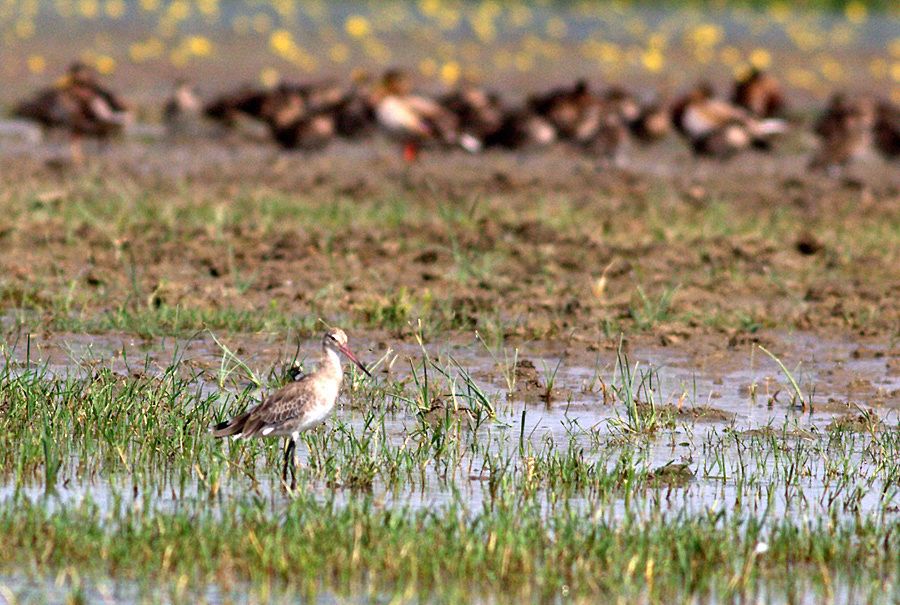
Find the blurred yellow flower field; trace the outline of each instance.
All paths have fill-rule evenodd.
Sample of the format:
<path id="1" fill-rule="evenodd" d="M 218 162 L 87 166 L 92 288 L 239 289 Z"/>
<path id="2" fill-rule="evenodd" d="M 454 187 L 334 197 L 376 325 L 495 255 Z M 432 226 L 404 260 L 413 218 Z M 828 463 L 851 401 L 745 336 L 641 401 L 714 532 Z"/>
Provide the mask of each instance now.
<path id="1" fill-rule="evenodd" d="M 73 59 L 82 59 L 107 76 L 152 69 L 148 89 L 158 77 L 189 76 L 197 80 L 235 78 L 272 81 L 273 72 L 296 77 L 318 75 L 345 76 L 352 67 L 381 68 L 397 64 L 413 69 L 436 85 L 451 86 L 468 79 L 504 82 L 514 86 L 537 79 L 562 80 L 562 74 L 576 73 L 598 78 L 623 79 L 650 85 L 682 86 L 700 77 L 729 78 L 751 67 L 773 70 L 797 93 L 821 101 L 838 86 L 876 90 L 896 100 L 900 95 L 900 45 L 898 11 L 890 6 L 851 1 L 833 9 L 799 9 L 790 3 L 685 5 L 654 8 L 641 3 L 449 1 L 327 3 L 319 1 L 119 0 L 8 0 L 0 4 L 0 54 L 3 78 L 14 83 L 2 94 L 21 93 L 15 83 L 53 73 Z"/>

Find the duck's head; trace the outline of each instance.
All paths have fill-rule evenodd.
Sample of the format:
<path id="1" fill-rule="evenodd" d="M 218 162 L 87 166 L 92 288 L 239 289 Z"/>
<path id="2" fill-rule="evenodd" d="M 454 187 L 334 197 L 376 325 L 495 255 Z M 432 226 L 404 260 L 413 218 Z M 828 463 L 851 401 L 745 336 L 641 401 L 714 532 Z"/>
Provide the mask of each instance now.
<path id="1" fill-rule="evenodd" d="M 402 96 L 410 94 L 412 87 L 409 75 L 406 71 L 398 68 L 393 68 L 386 71 L 383 75 L 381 81 L 381 87 L 386 94 L 393 95 Z"/>

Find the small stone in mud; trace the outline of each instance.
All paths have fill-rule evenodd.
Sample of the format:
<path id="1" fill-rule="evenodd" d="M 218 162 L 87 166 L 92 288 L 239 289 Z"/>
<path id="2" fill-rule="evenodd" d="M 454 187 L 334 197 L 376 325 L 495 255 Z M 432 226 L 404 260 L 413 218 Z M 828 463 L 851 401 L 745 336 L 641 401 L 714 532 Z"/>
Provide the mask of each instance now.
<path id="1" fill-rule="evenodd" d="M 435 263 L 438 259 L 438 252 L 434 250 L 426 250 L 414 258 L 415 262 L 423 264 L 431 264 Z"/>
<path id="2" fill-rule="evenodd" d="M 656 468 L 647 475 L 648 482 L 656 486 L 680 487 L 685 485 L 694 479 L 695 475 L 686 463 L 670 463 L 660 467 Z"/>
<path id="3" fill-rule="evenodd" d="M 540 382 L 538 372 L 533 362 L 527 359 L 521 359 L 516 362 L 515 369 L 516 385 L 517 389 L 521 389 L 527 391 L 544 389 Z"/>
<path id="4" fill-rule="evenodd" d="M 456 422 L 468 421 L 473 424 L 475 420 L 475 414 L 468 408 L 463 406 L 453 407 L 449 407 L 442 399 L 436 399 L 429 409 L 420 411 L 419 415 L 422 420 L 431 427 L 435 427 L 439 426 L 449 419 Z"/>
<path id="5" fill-rule="evenodd" d="M 861 433 L 879 431 L 882 427 L 882 422 L 878 415 L 873 412 L 867 410 L 859 413 L 849 413 L 835 418 L 832 422 L 827 425 L 826 429 L 830 431 L 842 431 L 857 432 Z"/>
<path id="6" fill-rule="evenodd" d="M 800 235 L 795 242 L 795 247 L 798 252 L 804 255 L 814 255 L 823 250 L 824 246 L 821 241 L 812 234 L 807 232 Z"/>
<path id="7" fill-rule="evenodd" d="M 729 422 L 734 418 L 734 414 L 725 411 L 711 406 L 692 406 L 679 408 L 673 405 L 663 406 L 662 410 L 675 416 L 680 419 L 710 422 Z"/>

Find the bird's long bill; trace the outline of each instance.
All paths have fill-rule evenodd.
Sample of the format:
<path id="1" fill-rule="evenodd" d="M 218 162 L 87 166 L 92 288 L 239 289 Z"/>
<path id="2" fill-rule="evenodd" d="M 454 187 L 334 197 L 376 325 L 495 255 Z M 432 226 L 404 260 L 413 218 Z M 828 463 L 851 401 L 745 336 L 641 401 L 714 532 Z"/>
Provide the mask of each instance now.
<path id="1" fill-rule="evenodd" d="M 359 367 L 367 376 L 372 377 L 371 373 L 368 370 L 350 349 L 345 345 L 339 345 L 341 352 L 345 355 Z"/>

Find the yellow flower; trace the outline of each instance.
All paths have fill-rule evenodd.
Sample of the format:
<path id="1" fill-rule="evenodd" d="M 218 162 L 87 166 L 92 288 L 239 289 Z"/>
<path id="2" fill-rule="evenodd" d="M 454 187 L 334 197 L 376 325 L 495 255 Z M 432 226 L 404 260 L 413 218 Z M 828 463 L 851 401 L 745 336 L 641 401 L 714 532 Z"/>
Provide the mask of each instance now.
<path id="1" fill-rule="evenodd" d="M 157 38 L 149 38 L 145 43 L 137 42 L 129 46 L 129 56 L 132 61 L 136 62 L 140 62 L 160 57 L 166 49 L 163 42 Z"/>
<path id="2" fill-rule="evenodd" d="M 756 48 L 750 53 L 749 60 L 751 65 L 756 68 L 762 70 L 767 69 L 770 67 L 772 59 L 771 53 L 767 49 L 761 48 Z"/>
<path id="3" fill-rule="evenodd" d="M 437 72 L 438 66 L 437 62 L 431 58 L 426 58 L 421 60 L 419 64 L 419 70 L 422 75 L 429 78 L 434 77 Z"/>
<path id="4" fill-rule="evenodd" d="M 43 56 L 39 55 L 30 55 L 27 60 L 27 66 L 30 72 L 35 74 L 39 74 L 44 72 L 46 68 L 46 62 Z"/>
<path id="5" fill-rule="evenodd" d="M 201 57 L 209 56 L 212 51 L 212 43 L 206 38 L 202 36 L 191 36 L 186 41 L 187 50 L 191 54 Z"/>
<path id="6" fill-rule="evenodd" d="M 833 82 L 839 81 L 843 78 L 844 70 L 841 63 L 831 58 L 824 58 L 820 65 L 820 71 L 826 80 Z"/>
<path id="7" fill-rule="evenodd" d="M 350 54 L 350 50 L 346 44 L 341 43 L 337 43 L 332 45 L 329 52 L 329 56 L 332 61 L 336 63 L 345 63 L 349 58 Z"/>
<path id="8" fill-rule="evenodd" d="M 174 0 L 167 8 L 166 15 L 174 21 L 181 21 L 185 19 L 190 15 L 191 9 L 190 5 L 184 0 Z"/>
<path id="9" fill-rule="evenodd" d="M 371 31 L 371 27 L 368 20 L 364 17 L 359 15 L 354 15 L 347 18 L 345 22 L 345 30 L 350 37 L 361 38 L 367 36 Z"/>
<path id="10" fill-rule="evenodd" d="M 159 0 L 140 0 L 140 5 L 143 10 L 149 12 L 155 12 L 159 7 Z"/>
<path id="11" fill-rule="evenodd" d="M 725 46 L 720 53 L 721 62 L 730 67 L 733 67 L 741 61 L 741 53 L 735 46 Z"/>
<path id="12" fill-rule="evenodd" d="M 546 31 L 548 35 L 554 38 L 561 38 L 565 37 L 568 31 L 568 27 L 564 20 L 558 17 L 553 17 L 547 20 Z"/>
<path id="13" fill-rule="evenodd" d="M 441 79 L 446 85 L 451 86 L 457 82 L 461 74 L 461 69 L 459 63 L 455 61 L 450 61 L 441 66 L 440 75 Z"/>
<path id="14" fill-rule="evenodd" d="M 441 9 L 441 5 L 440 0 L 421 0 L 418 4 L 420 12 L 424 15 L 431 17 L 435 17 Z"/>
<path id="15" fill-rule="evenodd" d="M 509 15 L 509 23 L 515 28 L 521 28 L 530 25 L 533 17 L 531 9 L 527 6 L 522 4 L 516 4 L 510 8 Z"/>
<path id="16" fill-rule="evenodd" d="M 268 14 L 262 13 L 257 13 L 252 19 L 252 27 L 255 32 L 261 34 L 267 32 L 271 27 L 271 19 Z"/>
<path id="17" fill-rule="evenodd" d="M 864 3 L 858 0 L 853 1 L 848 3 L 845 8 L 845 15 L 848 21 L 855 24 L 861 24 L 867 19 L 868 13 L 866 6 Z"/>
<path id="18" fill-rule="evenodd" d="M 280 73 L 274 68 L 268 67 L 261 70 L 259 78 L 263 86 L 271 88 L 277 85 L 280 80 Z"/>
<path id="19" fill-rule="evenodd" d="M 662 70 L 664 62 L 663 54 L 657 48 L 651 48 L 643 52 L 641 58 L 642 64 L 646 70 L 652 73 L 657 73 Z"/>
<path id="20" fill-rule="evenodd" d="M 521 52 L 515 55 L 514 60 L 514 64 L 515 68 L 519 71 L 524 72 L 530 71 L 533 67 L 534 63 L 533 58 L 530 54 Z"/>
<path id="21" fill-rule="evenodd" d="M 104 9 L 107 16 L 113 19 L 119 19 L 126 13 L 126 6 L 123 0 L 107 0 Z"/>
<path id="22" fill-rule="evenodd" d="M 26 39 L 31 38 L 34 34 L 35 29 L 34 24 L 31 20 L 25 19 L 24 18 L 17 21 L 15 27 L 15 31 L 17 36 L 22 39 Z"/>
<path id="23" fill-rule="evenodd" d="M 814 88 L 818 80 L 815 74 L 810 70 L 799 68 L 792 68 L 787 73 L 787 79 L 789 83 L 798 88 L 809 89 L 807 90 Z"/>
<path id="24" fill-rule="evenodd" d="M 888 45 L 888 49 L 891 56 L 895 58 L 900 58 L 900 37 L 893 39 Z"/>
<path id="25" fill-rule="evenodd" d="M 116 64 L 115 60 L 111 57 L 107 55 L 101 55 L 96 58 L 95 65 L 97 70 L 100 74 L 107 75 L 111 73 L 115 70 Z"/>
<path id="26" fill-rule="evenodd" d="M 773 20 L 778 23 L 785 23 L 791 15 L 791 9 L 788 3 L 781 1 L 772 4 L 768 11 Z"/>
<path id="27" fill-rule="evenodd" d="M 81 15 L 86 18 L 92 19 L 97 17 L 99 9 L 98 4 L 96 0 L 80 0 L 78 3 L 78 10 Z"/>
<path id="28" fill-rule="evenodd" d="M 896 82 L 900 82 L 900 62 L 894 62 L 891 66 L 890 72 L 891 74 L 891 78 Z"/>
<path id="29" fill-rule="evenodd" d="M 703 47 L 709 47 L 714 46 L 723 40 L 723 31 L 721 27 L 717 25 L 708 23 L 696 26 L 690 33 L 689 38 L 696 46 Z"/>
<path id="30" fill-rule="evenodd" d="M 278 54 L 283 56 L 288 55 L 295 49 L 295 44 L 292 37 L 292 34 L 286 30 L 282 29 L 273 32 L 270 37 L 269 42 L 271 48 Z"/>
<path id="31" fill-rule="evenodd" d="M 888 64 L 883 58 L 875 58 L 868 64 L 869 71 L 874 78 L 880 80 L 885 78 L 888 73 Z"/>
<path id="32" fill-rule="evenodd" d="M 219 12 L 218 0 L 198 0 L 197 5 L 200 12 L 204 15 L 208 17 L 214 17 L 218 16 Z"/>

